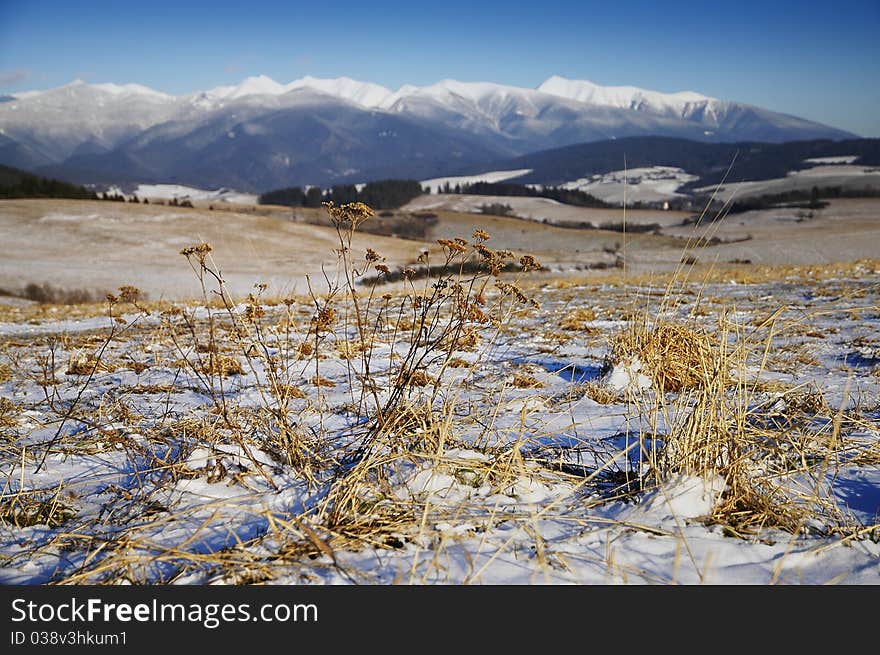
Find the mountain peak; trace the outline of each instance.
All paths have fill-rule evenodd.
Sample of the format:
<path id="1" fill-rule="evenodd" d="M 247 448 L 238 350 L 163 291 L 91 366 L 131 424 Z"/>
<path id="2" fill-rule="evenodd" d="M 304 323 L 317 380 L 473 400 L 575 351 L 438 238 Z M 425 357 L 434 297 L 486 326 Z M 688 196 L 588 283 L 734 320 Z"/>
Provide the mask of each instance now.
<path id="1" fill-rule="evenodd" d="M 244 97 L 250 95 L 279 95 L 285 92 L 284 86 L 278 83 L 271 78 L 265 75 L 246 77 L 243 81 L 236 85 L 228 85 L 217 87 L 206 92 L 205 95 L 217 98 L 228 99 L 234 99 Z"/>
<path id="2" fill-rule="evenodd" d="M 285 92 L 300 88 L 308 88 L 370 108 L 379 107 L 392 95 L 392 91 L 378 84 L 354 80 L 348 77 L 330 78 L 318 78 L 310 76 L 305 76 L 284 86 Z"/>

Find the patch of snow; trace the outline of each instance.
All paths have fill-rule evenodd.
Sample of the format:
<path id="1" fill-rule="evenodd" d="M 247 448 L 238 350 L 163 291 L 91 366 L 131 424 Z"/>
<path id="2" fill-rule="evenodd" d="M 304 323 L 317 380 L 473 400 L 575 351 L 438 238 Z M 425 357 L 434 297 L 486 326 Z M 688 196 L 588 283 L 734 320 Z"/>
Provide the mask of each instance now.
<path id="1" fill-rule="evenodd" d="M 649 202 L 666 200 L 682 196 L 677 190 L 684 184 L 699 178 L 679 168 L 668 166 L 656 166 L 614 171 L 583 178 L 561 184 L 561 188 L 580 190 L 609 203 L 623 204 L 625 198 L 627 203 L 640 201 Z"/>
<path id="2" fill-rule="evenodd" d="M 255 194 L 248 194 L 225 188 L 221 188 L 213 191 L 180 185 L 168 184 L 140 184 L 135 190 L 134 194 L 140 198 L 171 200 L 169 199 L 221 202 L 236 204 L 257 204 L 259 197 Z"/>
<path id="3" fill-rule="evenodd" d="M 619 392 L 638 390 L 649 388 L 653 385 L 650 378 L 642 373 L 642 362 L 636 357 L 630 360 L 623 360 L 615 364 L 613 368 L 605 375 L 602 381 L 607 386 Z"/>
<path id="4" fill-rule="evenodd" d="M 431 193 L 438 193 L 448 182 L 449 186 L 474 184 L 479 182 L 496 183 L 517 178 L 532 172 L 533 169 L 515 169 L 517 170 L 496 171 L 492 171 L 470 176 L 457 176 L 427 179 L 420 182 L 423 187 L 430 187 Z"/>
<path id="5" fill-rule="evenodd" d="M 635 509 L 627 517 L 632 520 L 636 517 L 649 517 L 660 520 L 667 520 L 671 518 L 692 519 L 709 515 L 726 487 L 725 479 L 719 475 L 708 478 L 691 475 L 680 474 L 665 482 L 659 488 L 648 493 Z"/>
<path id="6" fill-rule="evenodd" d="M 860 157 L 857 155 L 849 155 L 847 156 L 835 156 L 812 158 L 805 159 L 804 161 L 808 163 L 819 164 L 828 164 L 832 165 L 837 164 L 852 164 Z"/>

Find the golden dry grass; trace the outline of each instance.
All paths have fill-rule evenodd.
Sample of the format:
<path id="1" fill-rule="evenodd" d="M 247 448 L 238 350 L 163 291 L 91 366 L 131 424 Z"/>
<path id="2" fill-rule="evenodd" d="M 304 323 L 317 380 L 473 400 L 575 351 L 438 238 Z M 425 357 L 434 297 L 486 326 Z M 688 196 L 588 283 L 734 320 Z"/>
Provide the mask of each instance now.
<path id="1" fill-rule="evenodd" d="M 676 392 L 697 387 L 718 373 L 721 364 L 720 349 L 713 337 L 697 328 L 672 322 L 660 321 L 650 324 L 646 320 L 630 322 L 627 328 L 612 338 L 606 368 L 623 361 L 631 361 L 636 357 L 642 364 L 642 368 L 661 392 Z"/>

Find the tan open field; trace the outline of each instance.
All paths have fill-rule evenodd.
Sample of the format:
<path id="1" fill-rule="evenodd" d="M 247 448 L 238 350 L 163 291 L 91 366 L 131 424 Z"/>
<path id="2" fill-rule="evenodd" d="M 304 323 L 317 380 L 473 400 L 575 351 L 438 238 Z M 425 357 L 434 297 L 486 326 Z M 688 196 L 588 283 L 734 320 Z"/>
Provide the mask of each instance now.
<path id="1" fill-rule="evenodd" d="M 180 249 L 201 242 L 209 242 L 214 248 L 213 256 L 233 294 L 247 294 L 255 283 L 268 283 L 278 293 L 306 291 L 305 274 L 320 279 L 322 263 L 334 264 L 333 250 L 339 246 L 333 229 L 292 222 L 281 217 L 237 211 L 214 211 L 154 205 L 64 200 L 17 200 L 0 202 L 0 289 L 16 290 L 31 282 L 67 289 L 114 290 L 125 283 L 139 287 L 152 299 L 197 297 L 201 291 Z M 362 250 L 371 247 L 393 261 L 409 261 L 418 255 L 420 243 L 360 233 L 352 247 Z"/>
<path id="2" fill-rule="evenodd" d="M 274 296 L 307 291 L 306 275 L 321 289 L 322 263 L 332 277 L 335 272 L 337 238 L 334 229 L 301 221 L 323 210 L 297 210 L 300 221 L 292 221 L 292 211 L 275 207 L 184 208 L 156 205 L 46 199 L 0 201 L 0 290 L 15 294 L 31 283 L 98 294 L 126 285 L 136 285 L 152 299 L 198 297 L 201 289 L 179 250 L 205 240 L 213 245 L 213 257 L 234 295 L 246 295 L 256 283 L 268 283 Z M 530 220 L 433 209 L 439 218 L 421 242 L 359 232 L 352 247 L 357 251 L 377 250 L 392 268 L 414 262 L 424 247 L 438 253 L 437 238 L 469 237 L 477 227 L 491 233 L 490 246 L 534 255 L 554 274 L 574 273 L 598 265 L 609 266 L 625 254 L 629 272 L 665 271 L 678 265 L 689 241 L 699 236 L 716 237 L 723 242 L 687 250 L 701 266 L 743 261 L 759 264 L 804 264 L 842 262 L 875 257 L 880 253 L 880 199 L 839 199 L 823 210 L 768 210 L 728 216 L 723 222 L 696 227 L 680 225 L 684 216 L 666 212 L 627 212 L 627 220 L 667 216 L 661 234 L 555 227 Z M 567 208 L 572 220 L 608 211 Z M 623 213 L 610 210 L 611 219 Z"/>

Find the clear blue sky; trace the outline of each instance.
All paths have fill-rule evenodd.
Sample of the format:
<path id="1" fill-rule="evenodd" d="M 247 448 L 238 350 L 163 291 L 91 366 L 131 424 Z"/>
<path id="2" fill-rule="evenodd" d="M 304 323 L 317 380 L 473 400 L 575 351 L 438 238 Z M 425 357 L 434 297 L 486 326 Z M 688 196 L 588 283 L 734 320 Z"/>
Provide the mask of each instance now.
<path id="1" fill-rule="evenodd" d="M 865 136 L 880 137 L 880 0 L 852 0 L 785 2 L 741 0 L 691 2 L 624 0 L 565 2 L 493 2 L 449 0 L 434 3 L 390 2 L 385 0 L 288 2 L 255 0 L 247 2 L 168 2 L 0 0 L 0 93 L 55 87 L 78 78 L 91 82 L 140 83 L 175 95 L 237 82 L 250 75 L 265 74 L 282 83 L 307 75 L 322 77 L 347 76 L 396 88 L 405 83 L 424 85 L 446 78 L 534 87 L 553 74 L 609 85 L 631 85 L 667 92 L 691 90 L 717 97 L 745 102 L 823 122 Z"/>

